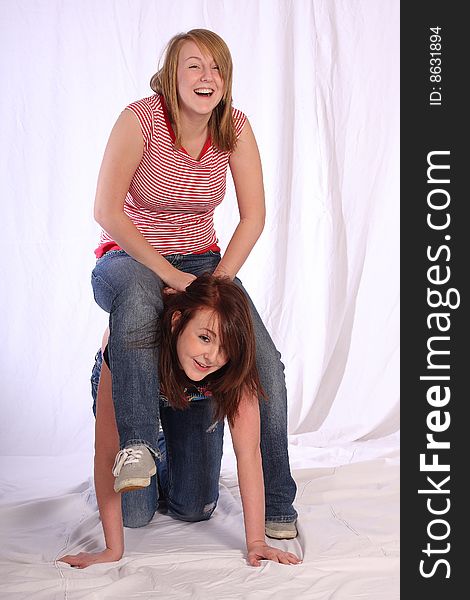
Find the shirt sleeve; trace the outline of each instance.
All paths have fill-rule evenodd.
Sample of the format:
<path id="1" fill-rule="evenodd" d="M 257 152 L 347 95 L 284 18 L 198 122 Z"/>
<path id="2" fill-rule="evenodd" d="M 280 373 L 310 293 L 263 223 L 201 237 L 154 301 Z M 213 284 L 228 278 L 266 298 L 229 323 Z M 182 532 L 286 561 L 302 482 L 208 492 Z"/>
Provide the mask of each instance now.
<path id="1" fill-rule="evenodd" d="M 153 112 L 148 100 L 146 98 L 129 104 L 125 109 L 132 111 L 136 116 L 140 125 L 143 137 L 145 151 L 148 151 L 153 135 L 154 121 Z"/>
<path id="2" fill-rule="evenodd" d="M 247 118 L 245 114 L 241 111 L 235 108 L 232 108 L 232 113 L 237 139 L 238 139 L 240 135 L 247 120 Z"/>

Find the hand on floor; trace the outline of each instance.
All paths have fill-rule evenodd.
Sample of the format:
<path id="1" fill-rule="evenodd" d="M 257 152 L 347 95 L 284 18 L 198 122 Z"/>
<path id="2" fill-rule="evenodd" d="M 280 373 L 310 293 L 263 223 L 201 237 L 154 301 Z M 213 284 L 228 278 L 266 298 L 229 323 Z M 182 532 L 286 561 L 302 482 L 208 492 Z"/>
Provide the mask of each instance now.
<path id="1" fill-rule="evenodd" d="M 265 559 L 284 564 L 298 564 L 302 562 L 295 554 L 283 551 L 277 548 L 269 546 L 265 543 L 260 541 L 248 544 L 248 561 L 251 566 L 261 566 L 260 560 Z"/>
<path id="2" fill-rule="evenodd" d="M 56 560 L 67 563 L 73 567 L 80 568 L 85 568 L 93 564 L 111 562 L 119 560 L 122 556 L 122 552 L 120 553 L 108 548 L 100 553 L 88 553 L 84 552 L 74 555 L 66 555 Z"/>

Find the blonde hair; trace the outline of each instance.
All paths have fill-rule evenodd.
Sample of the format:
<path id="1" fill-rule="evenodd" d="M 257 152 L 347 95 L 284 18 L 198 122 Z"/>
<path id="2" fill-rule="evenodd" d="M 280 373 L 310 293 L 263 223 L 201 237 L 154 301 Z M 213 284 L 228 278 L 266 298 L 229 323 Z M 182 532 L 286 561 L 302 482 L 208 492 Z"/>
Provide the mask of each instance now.
<path id="1" fill-rule="evenodd" d="M 220 75 L 224 83 L 224 95 L 213 111 L 208 124 L 208 128 L 212 143 L 221 151 L 233 151 L 237 142 L 236 133 L 232 115 L 232 76 L 233 68 L 231 54 L 224 40 L 214 32 L 204 29 L 195 29 L 175 35 L 169 42 L 166 48 L 163 66 L 151 77 L 150 86 L 154 92 L 163 95 L 175 135 L 175 147 L 181 147 L 181 138 L 177 84 L 177 69 L 180 49 L 184 42 L 193 40 L 202 52 L 210 54 L 219 68 Z"/>

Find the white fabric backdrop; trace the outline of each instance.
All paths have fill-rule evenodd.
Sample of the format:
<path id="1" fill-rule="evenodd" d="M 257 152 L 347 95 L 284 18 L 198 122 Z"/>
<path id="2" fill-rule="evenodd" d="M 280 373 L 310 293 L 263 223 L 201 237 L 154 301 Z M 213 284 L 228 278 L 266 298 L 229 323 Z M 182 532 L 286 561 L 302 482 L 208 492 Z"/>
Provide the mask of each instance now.
<path id="1" fill-rule="evenodd" d="M 2 219 L 1 252 L 1 404 L 2 424 L 1 455 L 53 455 L 91 451 L 93 432 L 89 383 L 92 360 L 108 317 L 95 305 L 89 281 L 99 230 L 92 216 L 96 178 L 109 131 L 124 105 L 151 93 L 148 83 L 166 42 L 175 33 L 199 26 L 215 30 L 228 42 L 234 61 L 234 104 L 248 115 L 258 141 L 263 163 L 268 214 L 266 230 L 240 274 L 283 356 L 288 384 L 290 433 L 293 443 L 326 446 L 386 436 L 398 430 L 398 141 L 399 53 L 398 0 L 135 0 L 128 2 L 117 0 L 0 0 L 0 82 Z M 216 217 L 221 246 L 225 247 L 238 215 L 232 186 Z"/>

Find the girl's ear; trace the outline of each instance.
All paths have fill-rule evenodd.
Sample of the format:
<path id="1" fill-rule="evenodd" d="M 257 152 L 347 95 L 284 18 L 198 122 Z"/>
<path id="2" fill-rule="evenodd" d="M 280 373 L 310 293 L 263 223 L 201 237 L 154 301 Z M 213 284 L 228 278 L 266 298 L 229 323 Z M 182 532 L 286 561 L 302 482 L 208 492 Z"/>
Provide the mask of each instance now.
<path id="1" fill-rule="evenodd" d="M 172 314 L 171 319 L 171 331 L 173 332 L 175 326 L 179 320 L 181 316 L 181 311 L 176 311 Z"/>

